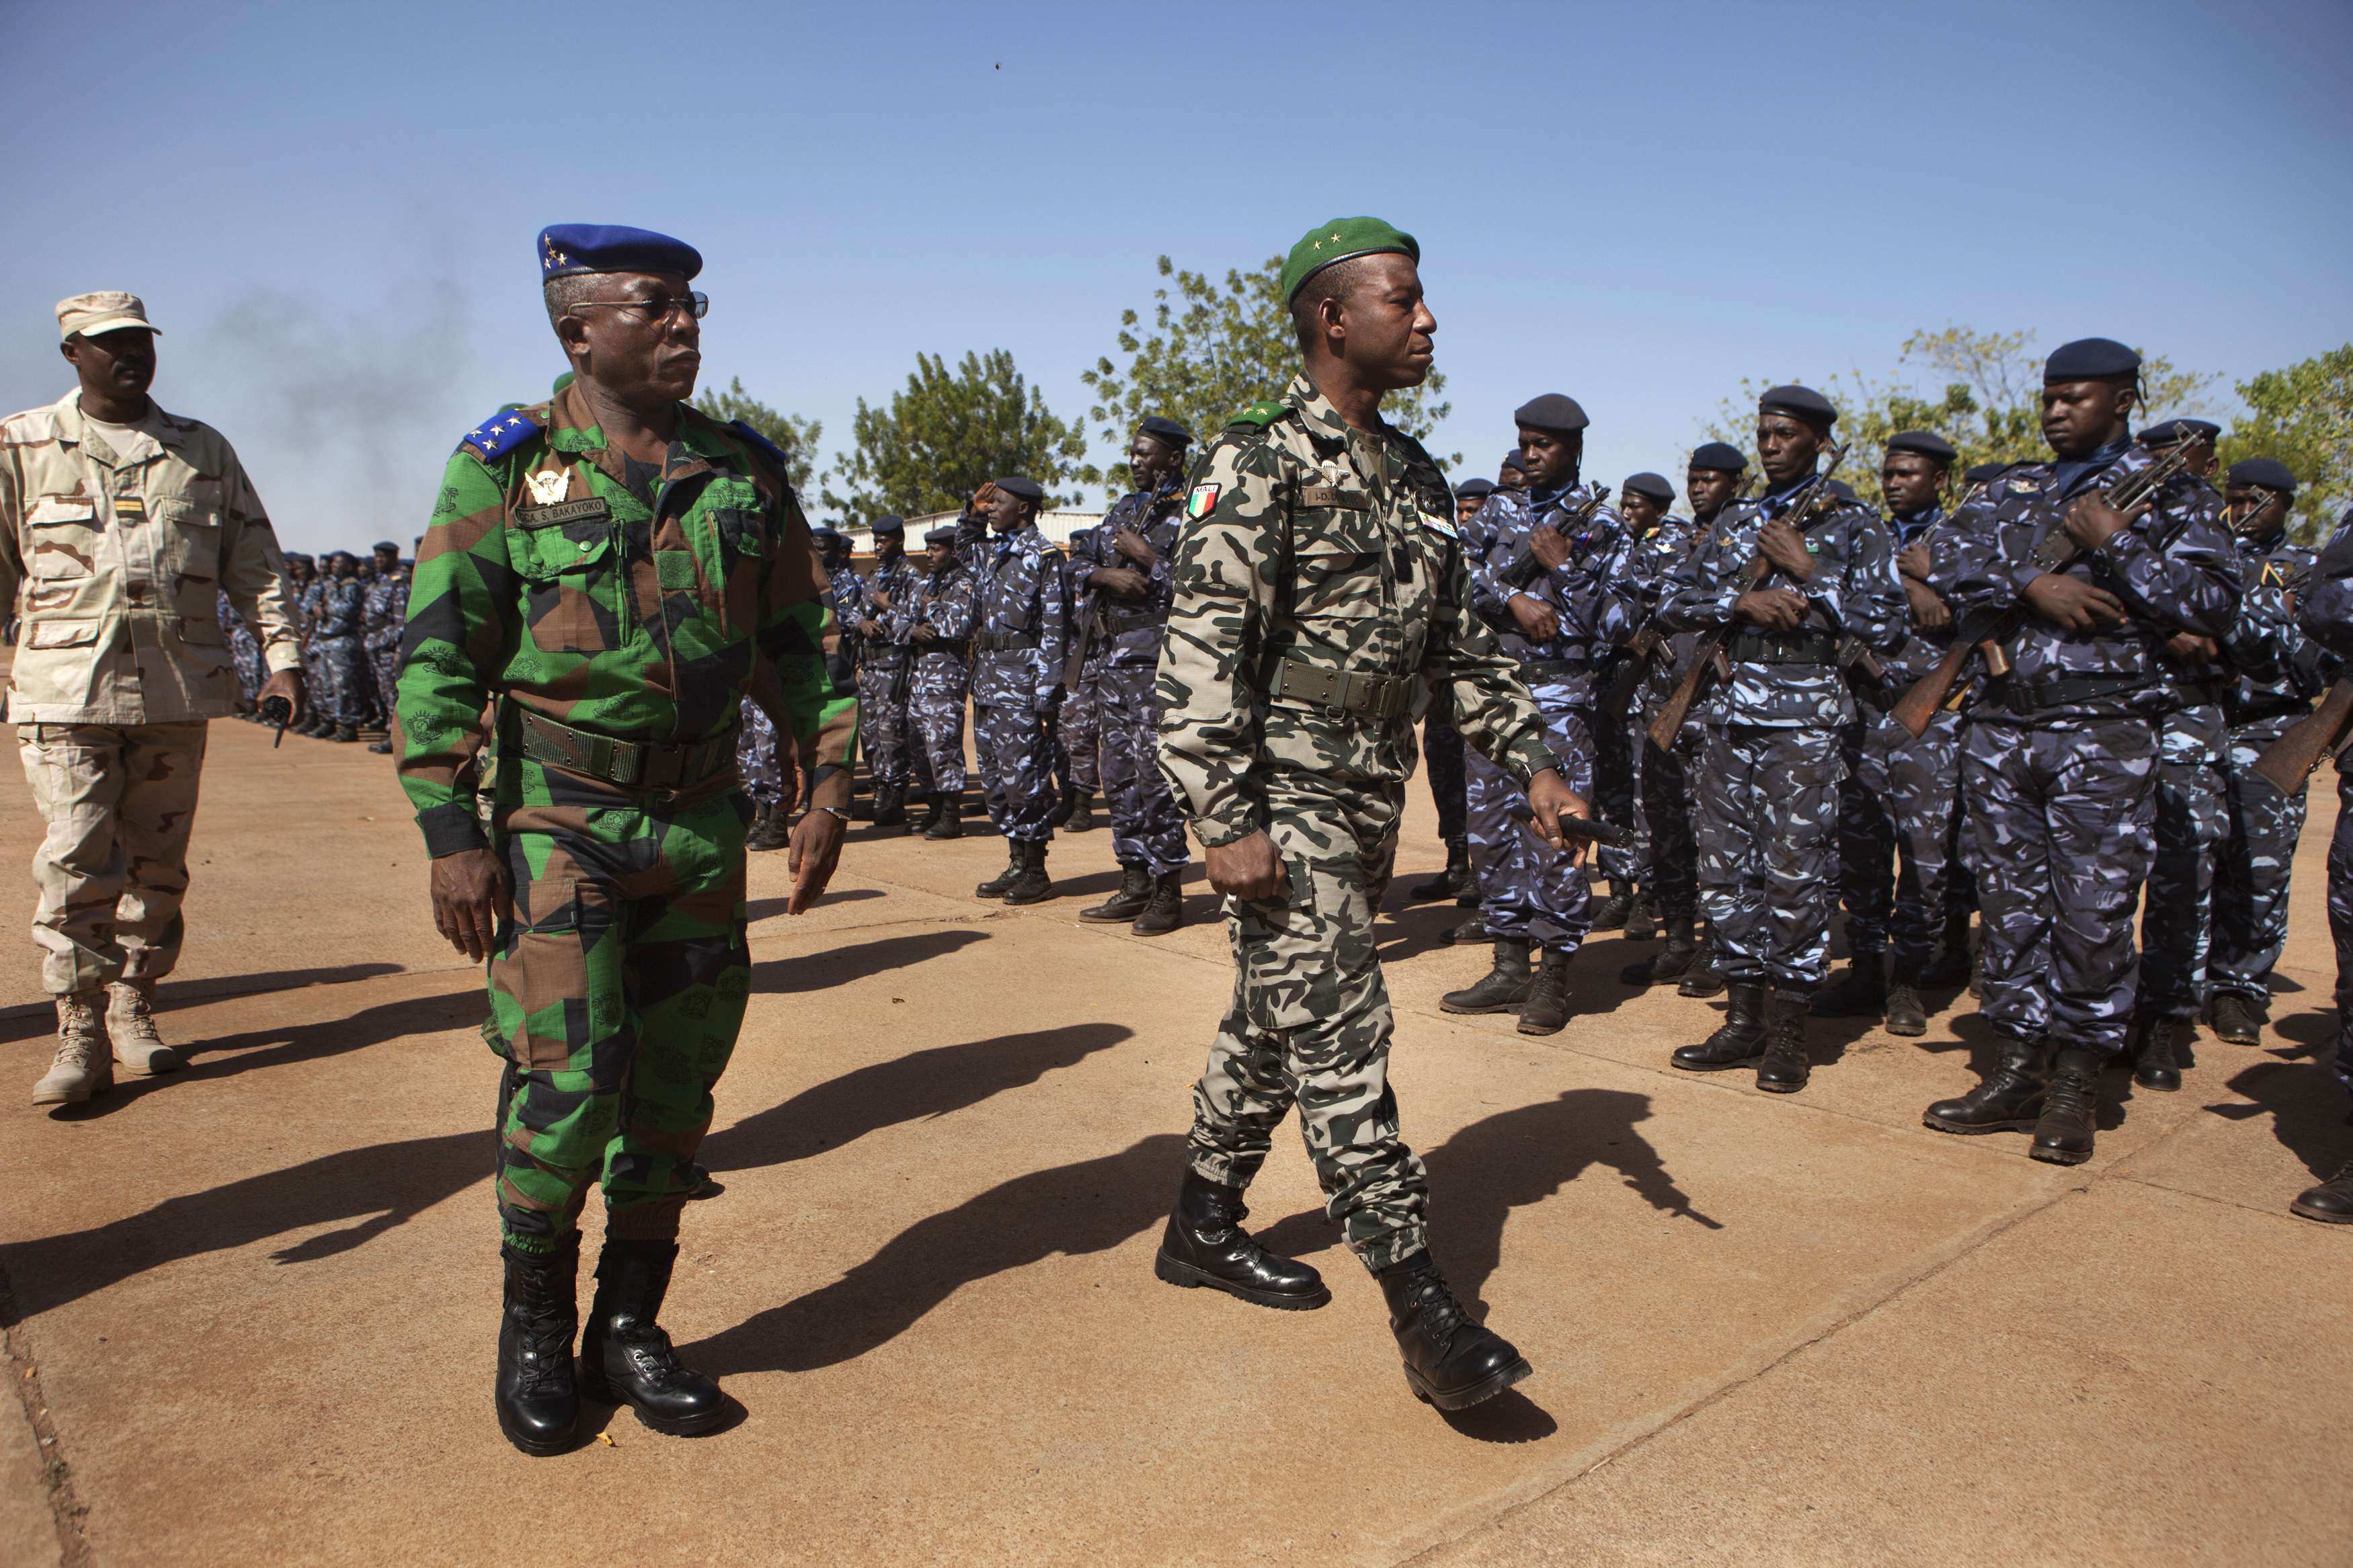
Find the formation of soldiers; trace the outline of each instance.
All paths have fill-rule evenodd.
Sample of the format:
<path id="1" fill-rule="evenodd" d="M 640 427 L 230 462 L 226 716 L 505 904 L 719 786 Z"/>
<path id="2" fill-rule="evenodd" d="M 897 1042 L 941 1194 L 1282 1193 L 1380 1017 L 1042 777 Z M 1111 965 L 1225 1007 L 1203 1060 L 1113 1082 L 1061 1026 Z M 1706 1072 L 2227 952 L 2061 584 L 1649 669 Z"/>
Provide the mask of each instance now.
<path id="1" fill-rule="evenodd" d="M 382 541 L 365 557 L 337 550 L 321 560 L 301 552 L 283 552 L 290 599 L 298 625 L 311 710 L 286 732 L 345 743 L 357 742 L 367 729 L 386 731 L 366 749 L 380 755 L 390 753 L 389 725 L 412 570 L 396 543 Z M 231 651 L 238 693 L 234 718 L 268 723 L 258 700 L 268 677 L 259 643 L 223 590 L 217 596 L 216 616 Z"/>

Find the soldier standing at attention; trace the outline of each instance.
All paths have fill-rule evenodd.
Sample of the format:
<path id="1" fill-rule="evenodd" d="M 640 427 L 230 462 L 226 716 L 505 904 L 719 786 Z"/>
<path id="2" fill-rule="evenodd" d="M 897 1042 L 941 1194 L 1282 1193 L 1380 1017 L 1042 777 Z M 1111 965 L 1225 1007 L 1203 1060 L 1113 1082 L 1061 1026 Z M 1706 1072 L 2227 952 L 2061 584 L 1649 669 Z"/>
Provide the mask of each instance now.
<path id="1" fill-rule="evenodd" d="M 1095 623 L 1087 678 L 1096 695 L 1105 794 L 1112 819 L 1114 854 L 1123 868 L 1122 887 L 1104 903 L 1081 911 L 1080 920 L 1101 923 L 1129 921 L 1135 935 L 1162 935 L 1182 923 L 1181 877 L 1190 859 L 1182 812 L 1156 766 L 1160 709 L 1155 696 L 1155 674 L 1169 602 L 1171 558 L 1178 532 L 1185 458 L 1193 436 L 1172 420 L 1152 416 L 1143 420 L 1131 440 L 1129 460 L 1138 489 L 1117 501 L 1086 543 L 1086 559 L 1094 563 L 1073 576 L 1089 593 Z"/>
<path id="2" fill-rule="evenodd" d="M 2011 673 L 1981 688 L 1968 707 L 1960 764 L 1982 914 L 1982 1012 L 1998 1037 L 1995 1070 L 1970 1094 L 1929 1105 L 1923 1117 L 1932 1130 L 1959 1133 L 2031 1130 L 2033 1158 L 2073 1165 L 2094 1153 L 2098 1072 L 2124 1051 L 2135 977 L 2132 913 L 2151 866 L 2159 721 L 2173 706 L 2162 661 L 2172 636 L 2230 637 L 2238 596 L 2238 561 L 2209 486 L 2179 473 L 2140 510 L 2120 512 L 2106 492 L 2156 460 L 2129 439 L 2141 359 L 2123 343 L 2094 338 L 2064 344 L 2045 363 L 2042 428 L 2056 461 L 2013 466 L 1963 514 L 1936 549 L 1933 585 L 1964 620 L 2023 605 L 2031 614 L 2006 652 Z"/>
<path id="3" fill-rule="evenodd" d="M 1608 695 L 1625 663 L 1638 656 L 1628 647 L 1614 648 L 1597 684 L 1597 805 L 1602 816 L 1632 832 L 1635 842 L 1626 847 L 1599 846 L 1595 857 L 1606 880 L 1626 886 L 1631 892 L 1622 927 L 1629 941 L 1649 942 L 1657 936 L 1661 910 L 1651 858 L 1648 829 L 1640 808 L 1643 734 L 1630 710 L 1602 713 L 1599 699 Z M 1629 633 L 1644 624 L 1654 605 L 1634 564 L 1664 524 L 1676 494 L 1671 482 L 1660 474 L 1641 470 L 1625 479 L 1615 507 L 1629 541 L 1627 569 L 1637 575 L 1624 586 L 1630 616 Z"/>
<path id="4" fill-rule="evenodd" d="M 1271 1255 L 1243 1229 L 1243 1194 L 1293 1104 L 1332 1217 L 1382 1287 L 1410 1388 L 1445 1411 L 1470 1407 L 1529 1374 L 1511 1343 L 1472 1320 L 1443 1282 L 1426 1246 L 1427 1177 L 1402 1140 L 1386 1072 L 1392 1018 L 1373 938 L 1374 914 L 1389 877 L 1414 747 L 1411 711 L 1424 679 L 1443 681 L 1466 742 L 1525 784 L 1536 829 L 1557 845 L 1560 816 L 1589 813 L 1563 780 L 1540 714 L 1470 601 L 1469 579 L 1443 476 L 1421 447 L 1380 418 L 1381 395 L 1427 378 L 1435 321 L 1422 300 L 1416 241 L 1380 220 L 1356 217 L 1322 224 L 1291 249 L 1280 279 L 1306 363 L 1281 399 L 1251 405 L 1209 448 L 1193 472 L 1159 678 L 1162 767 L 1190 814 L 1213 889 L 1225 895 L 1236 987 L 1195 1097 L 1188 1166 L 1155 1266 L 1158 1278 L 1282 1309 L 1317 1308 L 1330 1294 L 1313 1268 Z"/>
<path id="5" fill-rule="evenodd" d="M 974 612 L 975 577 L 956 555 L 957 530 L 952 523 L 929 530 L 923 540 L 931 571 L 895 610 L 915 659 L 911 681 L 910 719 L 922 770 L 930 781 L 930 805 L 920 830 L 928 841 L 961 837 L 965 770 L 964 749 L 965 707 L 970 685 L 969 650 Z"/>
<path id="6" fill-rule="evenodd" d="M 238 690 L 216 612 L 222 592 L 257 636 L 270 673 L 258 695 L 303 710 L 297 630 L 281 586 L 283 563 L 267 514 L 230 445 L 207 425 L 164 412 L 148 395 L 156 369 L 155 332 L 136 296 L 107 290 L 73 296 L 57 305 L 62 352 L 79 384 L 58 402 L 0 423 L 0 599 L 21 618 L 5 708 L 46 834 L 33 858 L 38 901 L 31 930 L 59 1022 L 57 1054 L 32 1095 L 35 1105 L 79 1104 L 111 1087 L 115 1065 L 139 1077 L 181 1066 L 153 1021 L 154 985 L 174 968 L 182 945 L 186 852 L 210 718 L 235 711 Z"/>
<path id="7" fill-rule="evenodd" d="M 1060 552 L 1047 542 L 1034 521 L 1045 500 L 1042 488 L 1024 477 L 997 479 L 986 507 L 995 536 L 979 547 L 973 644 L 972 695 L 979 767 L 990 818 L 1008 845 L 1007 871 L 976 887 L 976 895 L 1018 905 L 1039 901 L 1051 894 L 1045 866 L 1055 803 L 1051 719 L 1060 701 L 1069 617 L 1067 582 Z"/>
<path id="8" fill-rule="evenodd" d="M 1053 827 L 1072 832 L 1094 831 L 1093 801 L 1103 786 L 1100 674 L 1109 656 L 1104 638 L 1088 638 L 1083 658 L 1072 657 L 1077 668 L 1065 668 L 1066 687 L 1052 724 L 1058 796 L 1051 819 Z M 1084 626 L 1083 613 L 1100 607 L 1089 602 L 1084 584 L 1094 567 L 1116 564 L 1092 554 L 1102 524 L 1073 538 L 1064 556 L 1065 596 L 1072 610 L 1070 636 L 1074 643 L 1082 638 Z"/>
<path id="9" fill-rule="evenodd" d="M 357 561 L 349 552 L 336 551 L 330 555 L 320 585 L 313 623 L 313 647 L 325 687 L 311 695 L 327 723 L 318 735 L 343 744 L 358 741 L 358 727 L 365 719 L 364 693 L 366 679 L 362 637 L 364 586 L 356 577 Z"/>
<path id="10" fill-rule="evenodd" d="M 1474 608 L 1494 631 L 1544 717 L 1548 747 L 1571 790 L 1589 795 L 1598 749 L 1596 707 L 1609 649 L 1630 635 L 1633 613 L 1627 562 L 1630 541 L 1617 515 L 1604 505 L 1579 519 L 1592 494 L 1578 479 L 1588 416 L 1573 398 L 1550 393 L 1515 410 L 1530 489 L 1493 494 L 1461 536 Z M 1525 829 L 1524 788 L 1505 768 L 1474 753 L 1468 755 L 1467 827 L 1482 896 L 1480 919 L 1494 946 L 1492 971 L 1472 986 L 1442 996 L 1441 1009 L 1457 1015 L 1517 1011 L 1519 1033 L 1547 1036 L 1566 1026 L 1567 967 L 1594 918 L 1581 858 L 1535 837 Z M 1541 950 L 1540 970 L 1531 974 L 1531 953 Z"/>
<path id="11" fill-rule="evenodd" d="M 736 712 L 747 694 L 812 750 L 811 807 L 793 830 L 792 913 L 822 893 L 842 839 L 856 724 L 855 698 L 828 677 L 824 580 L 780 452 L 744 423 L 721 426 L 691 406 L 706 297 L 688 289 L 702 258 L 679 240 L 633 228 L 565 225 L 542 231 L 538 247 L 547 312 L 572 366 L 549 403 L 501 410 L 468 436 L 452 458 L 417 562 L 394 730 L 401 777 L 427 841 L 436 927 L 472 961 L 489 960 L 490 1040 L 502 1062 L 496 1194 L 506 1270 L 494 1399 L 502 1432 L 525 1453 L 556 1453 L 575 1440 L 577 1217 L 601 1177 L 607 1224 L 578 1366 L 593 1398 L 633 1406 L 649 1428 L 681 1434 L 709 1430 L 727 1414 L 718 1385 L 680 1363 L 657 1320 L 671 1278 L 681 1208 L 749 994 L 744 813 L 734 769 Z M 497 750 L 489 843 L 477 813 L 474 762 L 486 742 Z"/>
<path id="12" fill-rule="evenodd" d="M 2335 1001 L 2338 1015 L 2332 1065 L 2340 1086 L 2353 1092 L 2353 774 L 2341 753 L 2337 760 L 2338 811 L 2327 857 L 2327 905 L 2337 964 Z M 2353 661 L 2353 508 L 2348 508 L 2316 561 L 2307 591 L 2299 597 L 2296 613 L 2299 628 L 2341 661 Z M 2322 1223 L 2353 1224 L 2353 1158 L 2348 1158 L 2330 1178 L 2303 1192 L 2290 1205 L 2292 1213 Z"/>
<path id="13" fill-rule="evenodd" d="M 1857 711 L 1838 653 L 1842 637 L 1880 647 L 1893 640 L 1904 605 L 1887 531 L 1869 506 L 1825 493 L 1807 516 L 1788 515 L 1830 444 L 1837 411 L 1815 390 L 1785 384 L 1760 397 L 1757 439 L 1767 490 L 1720 517 L 1671 578 L 1658 619 L 1671 632 L 1734 628 L 1725 649 L 1732 674 L 1704 697 L 1704 737 L 1694 790 L 1700 893 L 1721 952 L 1729 995 L 1726 1022 L 1704 1042 L 1674 1050 L 1673 1066 L 1700 1072 L 1755 1066 L 1757 1089 L 1783 1094 L 1802 1090 L 1810 1077 L 1802 1024 L 1826 969 L 1839 787 L 1844 770 L 1838 736 Z M 1746 565 L 1760 553 L 1774 571 L 1756 590 L 1741 591 Z"/>
<path id="14" fill-rule="evenodd" d="M 369 746 L 369 752 L 387 755 L 392 749 L 388 731 L 396 688 L 400 643 L 406 624 L 410 578 L 396 544 L 387 541 L 377 542 L 373 551 L 375 570 L 364 595 L 362 615 L 364 650 L 381 721 L 388 727 L 386 738 Z"/>
<path id="15" fill-rule="evenodd" d="M 238 689 L 237 706 L 234 717 L 249 721 L 258 717 L 256 707 L 261 688 L 269 677 L 262 657 L 259 642 L 223 589 L 216 594 L 216 616 L 223 629 L 230 653 Z"/>
<path id="16" fill-rule="evenodd" d="M 1417 902 L 1448 898 L 1465 907 L 1477 902 L 1477 882 L 1472 868 L 1466 826 L 1467 789 L 1463 743 L 1448 715 L 1442 689 L 1434 687 L 1422 729 L 1422 753 L 1429 786 L 1438 818 L 1439 835 L 1447 851 L 1446 867 L 1435 879 L 1409 887 L 1407 896 Z M 1496 487 L 1488 479 L 1473 478 L 1456 489 L 1456 520 L 1459 529 L 1475 517 Z"/>
<path id="17" fill-rule="evenodd" d="M 1525 457 L 1517 447 L 1507 450 L 1500 461 L 1495 488 L 1506 490 L 1519 490 L 1526 489 L 1529 481 L 1525 468 Z"/>
<path id="18" fill-rule="evenodd" d="M 903 825 L 910 773 L 908 716 L 911 656 L 905 643 L 893 636 L 889 620 L 891 606 L 910 592 L 919 577 L 905 556 L 903 519 L 890 513 L 874 519 L 871 528 L 876 557 L 875 570 L 859 581 L 859 598 L 854 605 L 842 607 L 843 619 L 857 626 L 864 655 L 858 672 L 860 732 L 874 790 L 874 822 L 878 828 Z"/>

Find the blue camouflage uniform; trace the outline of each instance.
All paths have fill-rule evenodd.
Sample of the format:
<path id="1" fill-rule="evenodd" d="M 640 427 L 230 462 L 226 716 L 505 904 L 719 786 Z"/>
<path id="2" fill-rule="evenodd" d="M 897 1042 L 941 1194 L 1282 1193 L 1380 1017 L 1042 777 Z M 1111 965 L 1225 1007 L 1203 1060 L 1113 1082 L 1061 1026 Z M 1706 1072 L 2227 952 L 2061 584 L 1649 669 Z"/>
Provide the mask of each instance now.
<path id="1" fill-rule="evenodd" d="M 1121 531 L 1136 531 L 1155 553 L 1142 597 L 1129 599 L 1093 591 L 1090 611 L 1096 622 L 1083 679 L 1095 691 L 1103 788 L 1112 818 L 1114 856 L 1121 865 L 1144 868 L 1155 879 L 1181 870 L 1190 862 L 1184 814 L 1155 763 L 1162 709 L 1155 692 L 1155 672 L 1173 591 L 1172 570 L 1185 491 L 1181 475 L 1161 492 L 1133 491 L 1114 503 L 1101 523 L 1072 541 L 1072 560 L 1086 563 L 1074 579 L 1097 567 L 1128 567 L 1134 564 L 1112 544 Z"/>
<path id="2" fill-rule="evenodd" d="M 1043 843 L 1050 839 L 1055 798 L 1050 718 L 1060 699 L 1061 674 L 1067 650 L 1069 608 L 1062 552 L 1049 543 L 1033 521 L 1008 533 L 994 535 L 974 548 L 977 560 L 972 686 L 977 761 L 991 822 L 1008 842 Z"/>
<path id="3" fill-rule="evenodd" d="M 397 566 L 369 580 L 362 595 L 361 633 L 364 657 L 370 679 L 369 694 L 374 716 L 378 721 L 389 722 L 397 679 L 401 642 L 406 625 L 411 580 L 406 568 Z"/>
<path id="4" fill-rule="evenodd" d="M 243 708 L 252 710 L 268 676 L 265 661 L 257 639 L 230 601 L 225 590 L 217 592 L 216 615 L 231 653 Z"/>
<path id="5" fill-rule="evenodd" d="M 877 785 L 902 791 L 910 777 L 908 714 L 913 665 L 904 633 L 894 633 L 895 618 L 875 605 L 876 593 L 887 595 L 893 605 L 912 593 L 922 577 L 903 552 L 862 578 L 850 574 L 857 591 L 846 612 L 850 622 L 860 628 L 862 651 L 857 672 L 860 734 L 872 779 Z"/>
<path id="6" fill-rule="evenodd" d="M 362 644 L 362 612 L 363 586 L 357 580 L 325 576 L 320 580 L 313 607 L 311 643 L 323 683 L 312 699 L 323 717 L 341 726 L 357 727 L 366 722 L 367 676 Z"/>
<path id="7" fill-rule="evenodd" d="M 923 576 L 915 589 L 892 606 L 892 632 L 913 649 L 914 660 L 910 687 L 909 715 L 913 736 L 911 772 L 923 794 L 959 801 L 966 784 L 964 748 L 965 713 L 971 680 L 969 653 L 975 606 L 975 575 L 958 559 Z M 918 627 L 928 627 L 934 636 L 925 640 L 914 636 Z"/>
<path id="8" fill-rule="evenodd" d="M 1662 922 L 1673 933 L 1696 923 L 1698 910 L 1697 864 L 1688 773 L 1696 767 L 1704 726 L 1687 723 L 1671 749 L 1662 751 L 1647 735 L 1647 726 L 1672 691 L 1682 662 L 1691 657 L 1698 634 L 1666 635 L 1662 629 L 1662 643 L 1630 704 L 1630 722 L 1636 727 L 1641 753 L 1640 784 L 1650 887 L 1657 900 Z M 1683 563 L 1715 521 L 1668 516 L 1630 552 L 1628 568 L 1644 629 L 1652 622 L 1674 570 Z"/>
<path id="9" fill-rule="evenodd" d="M 1066 791 L 1096 792 L 1103 788 L 1100 679 L 1109 653 L 1097 638 L 1090 643 L 1075 679 L 1060 700 L 1054 730 L 1057 775 Z M 1097 566 L 1119 563 L 1095 556 L 1101 524 L 1072 536 L 1069 542 L 1064 567 L 1066 599 L 1072 607 L 1071 637 L 1080 637 L 1092 597 L 1082 585 L 1087 573 Z"/>
<path id="10" fill-rule="evenodd" d="M 2340 752 L 2337 761 L 2338 814 L 2327 857 L 2327 910 L 2337 962 L 2336 1002 L 2337 1025 L 2334 1066 L 2338 1079 L 2353 1092 L 2353 773 Z M 2353 508 L 2348 508 L 2315 562 L 2308 590 L 2298 601 L 2298 627 L 2340 660 L 2353 661 Z"/>

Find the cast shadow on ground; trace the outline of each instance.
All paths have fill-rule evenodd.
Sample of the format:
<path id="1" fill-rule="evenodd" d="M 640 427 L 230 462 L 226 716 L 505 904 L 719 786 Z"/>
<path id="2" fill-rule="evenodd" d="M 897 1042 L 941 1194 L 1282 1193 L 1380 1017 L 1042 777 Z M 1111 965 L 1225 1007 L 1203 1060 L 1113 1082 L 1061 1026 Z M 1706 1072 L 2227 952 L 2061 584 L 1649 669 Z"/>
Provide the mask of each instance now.
<path id="1" fill-rule="evenodd" d="M 403 972 L 403 965 L 387 962 L 366 963 L 182 981 L 166 980 L 157 987 L 157 1005 L 160 1011 L 225 998 L 363 981 Z M 51 1034 L 57 1025 L 52 1004 L 45 1003 L 12 1009 L 0 1016 L 0 1045 Z"/>
<path id="2" fill-rule="evenodd" d="M 837 1280 L 681 1352 L 687 1363 L 715 1377 L 766 1371 L 807 1371 L 849 1362 L 895 1339 L 965 1285 L 1060 1255 L 1081 1256 L 1116 1247 L 1164 1220 L 1182 1157 L 1183 1137 L 1169 1132 L 1145 1137 L 1121 1152 L 1018 1176 L 909 1227 Z"/>
<path id="3" fill-rule="evenodd" d="M 2203 1109 L 2225 1120 L 2243 1122 L 2268 1114 L 2277 1141 L 2303 1162 L 2316 1181 L 2329 1179 L 2353 1154 L 2353 1126 L 2348 1126 L 2345 1091 L 2330 1064 L 2330 1048 L 2326 1046 L 2295 1045 L 2280 1050 L 2246 1053 L 2255 1058 L 2232 1076 L 2224 1087 L 2250 1102 L 2211 1103 Z M 2217 1045 L 2217 1052 L 2234 1048 Z"/>
<path id="4" fill-rule="evenodd" d="M 916 965 L 987 939 L 988 933 L 965 928 L 881 937 L 868 942 L 754 963 L 752 990 L 754 994 L 806 993 L 842 985 L 883 973 Z"/>
<path id="5" fill-rule="evenodd" d="M 885 897 L 883 890 L 878 889 L 855 888 L 825 893 L 816 907 L 820 909 L 835 905 L 862 901 Z M 747 923 L 755 923 L 765 919 L 786 914 L 789 900 L 787 896 L 749 900 L 747 907 Z"/>
<path id="6" fill-rule="evenodd" d="M 1075 1065 L 1088 1056 L 1129 1039 L 1134 1032 L 1122 1025 L 1090 1023 L 921 1050 L 828 1079 L 710 1136 L 702 1146 L 702 1162 L 719 1174 L 798 1161 L 900 1122 L 940 1117 L 1036 1082 L 1050 1071 Z"/>

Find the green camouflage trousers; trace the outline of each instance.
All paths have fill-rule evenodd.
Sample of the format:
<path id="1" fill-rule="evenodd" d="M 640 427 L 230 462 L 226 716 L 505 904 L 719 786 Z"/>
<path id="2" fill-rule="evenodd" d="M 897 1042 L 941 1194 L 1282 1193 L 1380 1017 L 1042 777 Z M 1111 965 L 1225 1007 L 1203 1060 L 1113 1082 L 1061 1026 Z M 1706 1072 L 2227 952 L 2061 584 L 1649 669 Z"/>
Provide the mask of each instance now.
<path id="1" fill-rule="evenodd" d="M 500 814 L 498 845 L 515 888 L 515 910 L 489 963 L 489 1044 L 507 1063 L 499 1095 L 497 1202 L 506 1242 L 522 1251 L 549 1252 L 575 1226 L 589 1187 L 602 1176 L 609 1237 L 663 1240 L 677 1235 L 689 1168 L 713 1116 L 712 1089 L 727 1064 L 744 1018 L 751 975 L 746 933 L 744 797 L 733 789 L 691 805 L 586 793 L 566 775 L 523 763 L 525 799 L 546 800 L 545 779 L 563 804 L 506 805 Z"/>
<path id="2" fill-rule="evenodd" d="M 1366 1266 L 1376 1270 L 1425 1247 L 1427 1183 L 1423 1163 L 1399 1138 L 1398 1110 L 1386 1074 L 1393 1016 L 1375 948 L 1373 917 L 1392 870 L 1402 789 L 1347 784 L 1311 776 L 1283 775 L 1269 790 L 1269 830 L 1289 876 L 1288 897 L 1263 902 L 1227 899 L 1228 932 L 1237 968 L 1233 996 L 1196 1089 L 1188 1158 L 1198 1174 L 1229 1186 L 1247 1187 L 1271 1149 L 1273 1130 L 1296 1103 L 1303 1139 L 1332 1216 Z"/>

